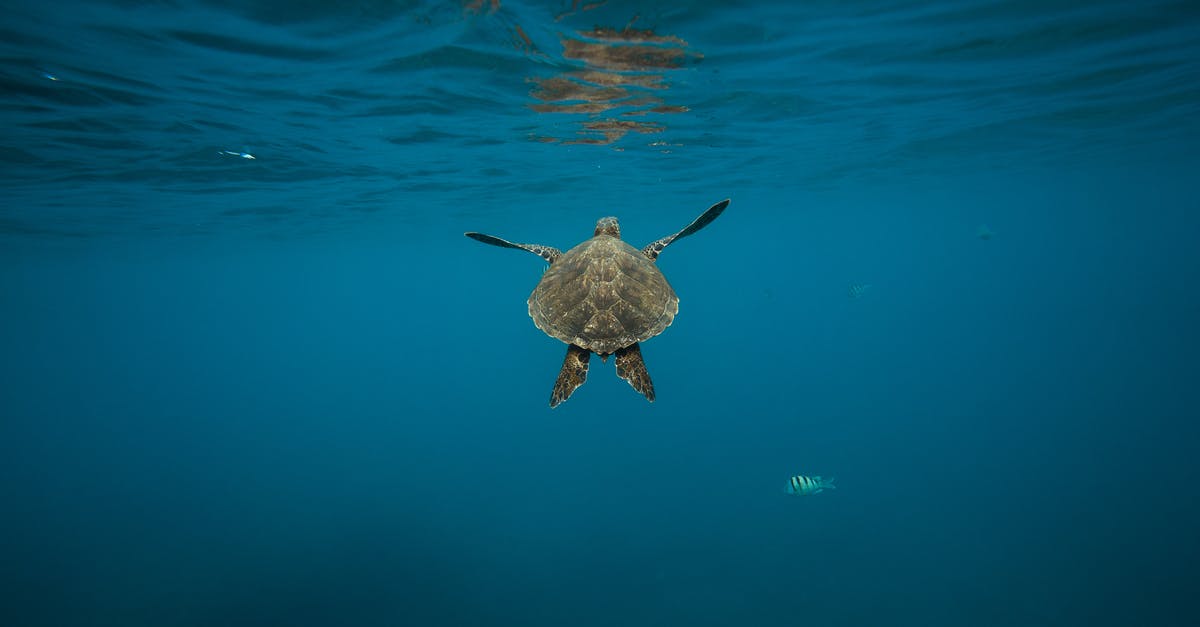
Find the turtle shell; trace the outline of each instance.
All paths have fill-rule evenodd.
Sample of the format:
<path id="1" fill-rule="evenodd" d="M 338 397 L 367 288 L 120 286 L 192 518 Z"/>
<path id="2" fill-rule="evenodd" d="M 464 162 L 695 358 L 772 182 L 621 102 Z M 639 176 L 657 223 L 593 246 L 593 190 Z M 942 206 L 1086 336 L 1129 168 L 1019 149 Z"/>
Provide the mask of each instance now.
<path id="1" fill-rule="evenodd" d="M 528 300 L 529 314 L 538 328 L 552 337 L 602 355 L 607 354 L 658 335 L 670 325 L 678 311 L 678 298 L 658 267 L 640 251 L 617 238 L 607 235 L 597 235 L 562 254 L 549 266 Z"/>

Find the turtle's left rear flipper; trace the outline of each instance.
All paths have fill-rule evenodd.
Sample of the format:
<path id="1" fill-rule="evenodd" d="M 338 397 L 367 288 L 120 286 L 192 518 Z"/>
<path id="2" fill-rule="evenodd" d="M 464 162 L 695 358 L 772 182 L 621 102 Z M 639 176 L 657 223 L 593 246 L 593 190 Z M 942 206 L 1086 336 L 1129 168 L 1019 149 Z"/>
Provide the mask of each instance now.
<path id="1" fill-rule="evenodd" d="M 648 401 L 653 402 L 655 398 L 653 384 L 644 363 L 639 344 L 635 343 L 629 346 L 616 351 L 616 368 L 618 376 L 626 381 L 637 391 L 645 396 Z"/>
<path id="2" fill-rule="evenodd" d="M 563 364 L 553 389 L 550 404 L 552 408 L 560 404 L 571 396 L 575 390 L 585 382 L 591 352 L 575 345 L 569 345 Z"/>

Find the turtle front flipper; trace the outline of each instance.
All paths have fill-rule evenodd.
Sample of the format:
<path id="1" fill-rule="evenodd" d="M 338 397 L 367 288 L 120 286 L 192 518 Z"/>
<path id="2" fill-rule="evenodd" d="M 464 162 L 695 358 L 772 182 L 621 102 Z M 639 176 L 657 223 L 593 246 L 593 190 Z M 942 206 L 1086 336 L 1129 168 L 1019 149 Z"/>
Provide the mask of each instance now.
<path id="1" fill-rule="evenodd" d="M 548 262 L 552 263 L 561 255 L 561 251 L 552 247 L 534 244 L 513 243 L 497 237 L 475 232 L 466 232 L 464 235 L 477 241 L 499 247 L 512 248 L 524 250 L 540 256 Z"/>
<path id="2" fill-rule="evenodd" d="M 568 346 L 567 353 L 553 389 L 549 405 L 553 408 L 560 404 L 571 396 L 575 390 L 585 382 L 588 368 L 588 364 L 591 352 L 573 344 Z"/>
<path id="3" fill-rule="evenodd" d="M 730 203 L 730 199 L 726 199 L 713 205 L 684 229 L 674 234 L 655 241 L 642 249 L 643 254 L 651 260 L 655 260 L 664 248 L 676 240 L 695 233 L 706 226 L 718 217 Z"/>
<path id="4" fill-rule="evenodd" d="M 627 347 L 615 351 L 616 358 L 615 362 L 618 376 L 626 381 L 637 391 L 645 396 L 648 401 L 653 402 L 655 398 L 653 384 L 644 363 L 639 344 L 635 343 Z"/>

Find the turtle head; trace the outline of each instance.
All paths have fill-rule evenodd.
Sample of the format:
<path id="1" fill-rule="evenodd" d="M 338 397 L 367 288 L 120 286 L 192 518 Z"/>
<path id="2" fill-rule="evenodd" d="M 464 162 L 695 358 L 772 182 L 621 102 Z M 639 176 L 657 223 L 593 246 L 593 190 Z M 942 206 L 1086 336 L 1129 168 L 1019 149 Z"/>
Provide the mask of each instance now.
<path id="1" fill-rule="evenodd" d="M 595 229 L 594 236 L 607 235 L 615 238 L 620 239 L 620 229 L 618 221 L 616 217 L 604 217 L 597 221 Z"/>

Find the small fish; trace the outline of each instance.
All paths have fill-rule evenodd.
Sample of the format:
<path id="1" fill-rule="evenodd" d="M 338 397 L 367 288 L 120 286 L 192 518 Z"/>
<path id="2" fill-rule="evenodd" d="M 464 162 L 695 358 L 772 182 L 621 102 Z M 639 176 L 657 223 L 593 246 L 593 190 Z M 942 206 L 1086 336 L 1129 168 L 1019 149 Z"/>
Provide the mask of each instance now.
<path id="1" fill-rule="evenodd" d="M 252 155 L 244 152 L 237 152 L 225 150 L 217 154 L 241 157 L 241 158 L 255 160 L 257 158 Z"/>
<path id="2" fill-rule="evenodd" d="M 864 295 L 867 290 L 872 287 L 870 284 L 853 284 L 848 289 L 847 293 L 850 298 L 857 299 Z"/>
<path id="3" fill-rule="evenodd" d="M 995 235 L 994 231 L 993 231 L 985 224 L 978 226 L 976 233 L 977 237 L 982 240 L 991 240 Z"/>
<path id="4" fill-rule="evenodd" d="M 837 489 L 833 482 L 835 478 L 823 479 L 821 476 L 809 477 L 802 475 L 798 475 L 790 478 L 786 489 L 786 493 L 797 496 L 802 496 L 820 493 L 825 489 Z"/>

